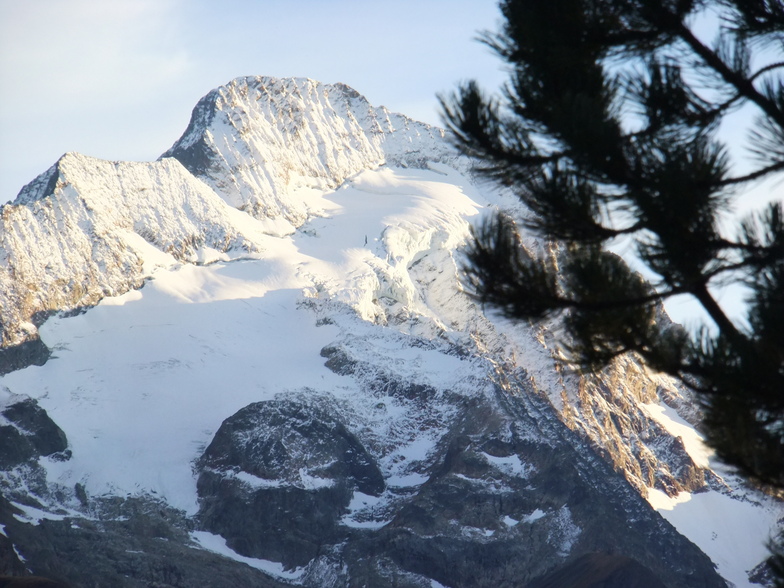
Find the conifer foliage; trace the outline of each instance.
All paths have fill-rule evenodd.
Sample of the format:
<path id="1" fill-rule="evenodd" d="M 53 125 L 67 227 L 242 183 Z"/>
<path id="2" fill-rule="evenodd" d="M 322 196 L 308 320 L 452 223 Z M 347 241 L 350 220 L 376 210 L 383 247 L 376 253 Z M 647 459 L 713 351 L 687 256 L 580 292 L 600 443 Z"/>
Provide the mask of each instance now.
<path id="1" fill-rule="evenodd" d="M 462 151 L 481 161 L 481 172 L 513 191 L 527 207 L 527 214 L 517 220 L 500 213 L 476 230 L 467 254 L 466 280 L 472 295 L 514 319 L 559 319 L 570 361 L 583 370 L 598 370 L 620 354 L 634 352 L 653 368 L 676 376 L 697 392 L 705 407 L 704 432 L 721 459 L 756 481 L 784 488 L 784 181 L 771 184 L 782 196 L 746 219 L 729 224 L 723 221 L 733 204 L 760 181 L 784 172 L 784 4 L 777 0 L 503 0 L 500 6 L 504 19 L 501 32 L 482 37 L 509 66 L 510 78 L 501 97 L 488 97 L 471 81 L 441 101 L 445 119 Z M 688 294 L 703 307 L 713 324 L 694 334 L 656 320 L 663 299 Z M 716 286 L 742 283 L 748 290 L 748 321 L 732 320 L 716 300 Z M 621 239 L 627 240 L 654 280 L 644 280 L 607 247 Z M 526 250 L 518 234 L 518 226 L 559 245 L 555 257 Z M 721 140 L 720 124 L 733 125 L 752 119 L 743 141 L 729 149 Z M 733 166 L 739 151 L 752 166 Z"/>

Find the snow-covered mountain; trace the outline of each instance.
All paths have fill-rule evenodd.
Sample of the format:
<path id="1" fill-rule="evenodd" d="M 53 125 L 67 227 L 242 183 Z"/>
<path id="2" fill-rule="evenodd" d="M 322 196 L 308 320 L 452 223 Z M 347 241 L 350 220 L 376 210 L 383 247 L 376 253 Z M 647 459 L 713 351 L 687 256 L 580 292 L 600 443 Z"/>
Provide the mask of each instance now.
<path id="1" fill-rule="evenodd" d="M 515 204 L 471 175 L 471 163 L 453 153 L 441 130 L 374 107 L 351 88 L 306 80 L 257 77 L 234 80 L 199 101 L 185 135 L 155 163 L 122 163 L 68 153 L 0 210 L 0 316 L 3 341 L 0 392 L 0 574 L 47 576 L 73 586 L 449 586 L 589 586 L 588 577 L 612 586 L 750 586 L 749 574 L 766 556 L 764 543 L 775 530 L 782 507 L 722 470 L 699 440 L 695 404 L 672 381 L 647 372 L 631 357 L 588 379 L 561 370 L 551 329 L 510 323 L 473 304 L 459 286 L 460 247 L 486 210 Z"/>

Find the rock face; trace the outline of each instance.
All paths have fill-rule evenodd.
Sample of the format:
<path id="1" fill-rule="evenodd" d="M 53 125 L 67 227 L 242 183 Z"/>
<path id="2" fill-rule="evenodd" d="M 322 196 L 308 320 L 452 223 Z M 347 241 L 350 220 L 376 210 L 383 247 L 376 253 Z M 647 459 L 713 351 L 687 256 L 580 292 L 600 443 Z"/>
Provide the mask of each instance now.
<path id="1" fill-rule="evenodd" d="M 602 553 L 595 553 L 586 555 L 531 583 L 527 588 L 663 588 L 664 586 L 649 570 L 633 560 L 621 556 Z"/>
<path id="2" fill-rule="evenodd" d="M 719 483 L 715 474 L 696 463 L 686 450 L 682 439 L 669 433 L 663 425 L 652 419 L 645 405 L 657 405 L 661 400 L 672 406 L 681 406 L 684 416 L 695 415 L 695 404 L 690 404 L 688 392 L 676 388 L 673 383 L 645 372 L 642 366 L 631 358 L 621 358 L 603 373 L 587 378 L 571 377 L 570 385 L 563 381 L 548 390 L 551 396 L 560 395 L 558 404 L 563 407 L 562 418 L 569 427 L 582 433 L 592 441 L 600 454 L 645 497 L 649 488 L 659 490 L 672 497 L 683 491 L 692 492 L 705 488 L 708 483 Z"/>
<path id="3" fill-rule="evenodd" d="M 415 467 L 421 483 L 402 487 L 389 460 L 394 448 L 383 449 L 368 432 L 364 442 L 348 430 L 345 423 L 354 423 L 360 436 L 371 427 L 348 406 L 342 416 L 323 407 L 323 401 L 281 400 L 251 404 L 224 421 L 199 462 L 200 525 L 222 536 L 235 551 L 247 556 L 278 561 L 290 568 L 302 568 L 306 585 L 320 585 L 317 576 L 328 570 L 346 586 L 425 586 L 432 580 L 451 587 L 522 586 L 551 570 L 555 562 L 568 561 L 564 574 L 572 574 L 604 553 L 617 554 L 618 561 L 595 563 L 619 582 L 635 570 L 645 570 L 643 586 L 723 586 L 709 559 L 648 508 L 647 504 L 584 445 L 583 441 L 561 426 L 549 403 L 523 382 L 514 381 L 506 391 L 494 385 L 470 398 L 400 380 L 351 356 L 348 350 L 331 347 L 324 352 L 334 369 L 358 379 L 361 385 L 379 398 L 393 396 L 406 410 L 426 414 L 425 404 L 437 404 L 453 412 L 445 431 L 441 421 L 422 419 L 418 435 L 439 434 L 438 449 Z M 298 398 L 315 396 L 304 391 Z"/>
<path id="4" fill-rule="evenodd" d="M 315 405 L 284 400 L 255 403 L 244 408 L 223 423 L 199 463 L 198 492 L 203 501 L 199 519 L 206 529 L 225 537 L 230 548 L 246 556 L 282 562 L 288 567 L 303 566 L 318 556 L 325 546 L 333 546 L 344 540 L 345 532 L 339 523 L 355 492 L 376 497 L 384 491 L 384 480 L 375 462 L 355 436 L 334 416 Z"/>
<path id="5" fill-rule="evenodd" d="M 289 585 L 279 582 L 258 570 L 201 549 L 189 539 L 188 526 L 178 519 L 178 514 L 153 501 L 115 499 L 112 504 L 105 504 L 102 517 L 46 519 L 33 525 L 23 512 L 0 497 L 0 523 L 13 542 L 2 554 L 13 557 L 13 564 L 0 569 L 0 573 L 16 577 L 20 586 L 24 586 L 31 569 L 51 583 L 39 586 L 76 588 L 90 586 L 130 588 L 212 586 L 219 588 L 250 586 L 262 588 L 282 588 Z"/>
<path id="6" fill-rule="evenodd" d="M 444 131 L 370 105 L 357 91 L 343 84 L 326 85 L 307 79 L 281 79 L 266 77 L 247 77 L 238 79 L 211 92 L 196 105 L 186 132 L 162 157 L 175 157 L 192 173 L 207 183 L 231 205 L 258 218 L 284 218 L 298 227 L 308 216 L 308 208 L 290 197 L 291 187 L 305 186 L 324 190 L 334 188 L 351 175 L 383 164 L 408 167 L 425 167 L 427 162 L 457 160 L 456 156 L 444 141 Z"/>
<path id="7" fill-rule="evenodd" d="M 7 470 L 42 456 L 48 456 L 67 451 L 67 440 L 64 432 L 52 421 L 44 410 L 40 408 L 34 400 L 27 398 L 5 407 L 0 413 L 7 424 L 3 424 L 0 419 L 0 468 Z"/>
<path id="8" fill-rule="evenodd" d="M 0 348 L 0 375 L 5 374 L 32 365 L 43 365 L 48 359 L 50 355 L 50 351 L 37 335 L 21 343 L 5 348 Z"/>
<path id="9" fill-rule="evenodd" d="M 0 494 L 0 575 L 44 577 L 74 587 L 304 586 L 310 588 L 371 587 L 526 588 L 567 587 L 702 588 L 727 586 L 714 564 L 740 587 L 765 552 L 738 571 L 710 549 L 733 542 L 720 527 L 699 548 L 662 517 L 646 499 L 744 498 L 745 512 L 774 521 L 781 508 L 756 492 L 734 493 L 695 446 L 696 406 L 672 381 L 646 372 L 634 358 L 622 358 L 603 373 L 580 378 L 561 369 L 553 333 L 545 327 L 511 324 L 475 305 L 460 286 L 460 249 L 484 206 L 508 206 L 508 199 L 471 179 L 467 162 L 452 154 L 442 131 L 372 106 L 351 88 L 306 80 L 257 77 L 237 79 L 200 100 L 185 135 L 156 163 L 119 163 L 68 153 L 0 210 Z"/>
<path id="10" fill-rule="evenodd" d="M 40 577 L 29 577 L 25 578 L 11 577 L 4 577 L 0 576 L 0 588 L 68 588 L 66 584 Z"/>

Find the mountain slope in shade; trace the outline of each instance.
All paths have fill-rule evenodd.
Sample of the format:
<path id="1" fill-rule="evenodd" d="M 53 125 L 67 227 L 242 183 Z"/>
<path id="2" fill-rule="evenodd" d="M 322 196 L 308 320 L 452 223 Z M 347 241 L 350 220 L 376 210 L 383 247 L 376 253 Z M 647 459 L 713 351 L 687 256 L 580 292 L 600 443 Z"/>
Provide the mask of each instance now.
<path id="1" fill-rule="evenodd" d="M 597 578 L 643 570 L 649 586 L 725 586 L 723 578 L 747 587 L 747 573 L 765 557 L 764 536 L 775 527 L 779 505 L 718 474 L 689 422 L 696 411 L 683 391 L 628 359 L 586 381 L 557 369 L 550 330 L 510 324 L 474 305 L 459 288 L 459 248 L 486 207 L 511 205 L 503 196 L 471 180 L 466 162 L 452 155 L 439 130 L 372 107 L 351 89 L 306 81 L 243 77 L 202 99 L 183 138 L 158 163 L 112 163 L 68 154 L 3 209 L 3 277 L 5 345 L 36 337 L 35 320 L 52 355 L 44 365 L 11 372 L 0 381 L 0 436 L 13 451 L 1 452 L 0 546 L 8 552 L 6 574 L 24 569 L 78 585 L 192 585 L 202 576 L 216 586 L 513 586 L 542 585 L 589 568 Z M 706 504 L 720 505 L 731 521 L 696 513 Z M 95 305 L 80 314 L 51 312 Z"/>

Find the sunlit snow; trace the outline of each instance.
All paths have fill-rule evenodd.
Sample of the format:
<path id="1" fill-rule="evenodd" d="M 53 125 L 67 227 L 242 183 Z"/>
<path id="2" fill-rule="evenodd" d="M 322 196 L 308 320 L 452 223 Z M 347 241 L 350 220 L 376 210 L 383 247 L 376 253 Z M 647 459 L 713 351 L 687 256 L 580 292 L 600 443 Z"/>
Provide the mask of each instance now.
<path id="1" fill-rule="evenodd" d="M 769 555 L 765 545 L 768 538 L 772 539 L 776 532 L 776 518 L 781 508 L 772 501 L 749 497 L 744 500 L 742 495 L 733 497 L 714 491 L 692 494 L 684 492 L 671 499 L 657 489 L 649 489 L 649 502 L 666 519 L 708 555 L 718 567 L 719 574 L 739 587 L 757 586 L 749 582 L 747 573 Z"/>
<path id="2" fill-rule="evenodd" d="M 726 495 L 715 491 L 696 493 L 682 492 L 671 498 L 658 489 L 648 489 L 648 502 L 682 533 L 711 557 L 722 575 L 738 587 L 750 585 L 747 573 L 769 555 L 765 546 L 766 540 L 774 537 L 777 529 L 776 517 L 780 509 L 772 500 L 748 497 L 742 490 L 734 492 L 734 498 L 728 495 L 732 490 L 728 487 Z M 687 451 L 697 465 L 704 467 L 718 467 L 716 463 L 711 464 L 712 450 L 704 444 L 703 437 L 671 408 L 664 404 L 646 404 L 643 408 L 672 435 L 681 438 Z"/>
<path id="3" fill-rule="evenodd" d="M 688 423 L 679 416 L 673 409 L 663 404 L 646 404 L 642 405 L 645 410 L 670 433 L 675 437 L 680 437 L 688 453 L 696 465 L 707 468 L 711 466 L 710 461 L 713 451 L 705 445 L 703 437 Z"/>
<path id="4" fill-rule="evenodd" d="M 317 324 L 313 315 L 300 307 L 309 298 L 329 297 L 346 303 L 362 316 L 374 316 L 379 289 L 378 268 L 395 277 L 395 266 L 410 263 L 416 255 L 435 247 L 454 247 L 467 232 L 467 220 L 479 208 L 466 194 L 474 189 L 455 171 L 383 169 L 364 172 L 336 191 L 313 197 L 312 207 L 322 209 L 326 216 L 315 219 L 296 234 L 276 238 L 262 259 L 215 263 L 209 266 L 179 265 L 157 271 L 141 290 L 105 300 L 81 316 L 50 318 L 39 332 L 55 356 L 42 367 L 31 367 L 3 377 L 6 388 L 35 397 L 67 433 L 73 457 L 70 461 L 46 461 L 50 480 L 67 486 L 82 483 L 89 495 L 151 493 L 192 514 L 198 509 L 192 463 L 209 443 L 221 421 L 248 404 L 291 390 L 312 389 L 339 395 L 357 395 L 350 382 L 327 369 L 319 351 L 337 337 L 337 327 Z M 402 347 L 386 350 L 389 359 L 442 384 L 460 375 L 460 359 L 438 353 Z M 399 450 L 410 459 L 423 458 L 433 443 L 424 437 Z M 397 295 L 416 305 L 414 288 L 400 271 L 400 281 L 386 295 Z M 390 478 L 390 484 L 404 486 L 420 484 L 427 479 L 410 471 Z"/>

